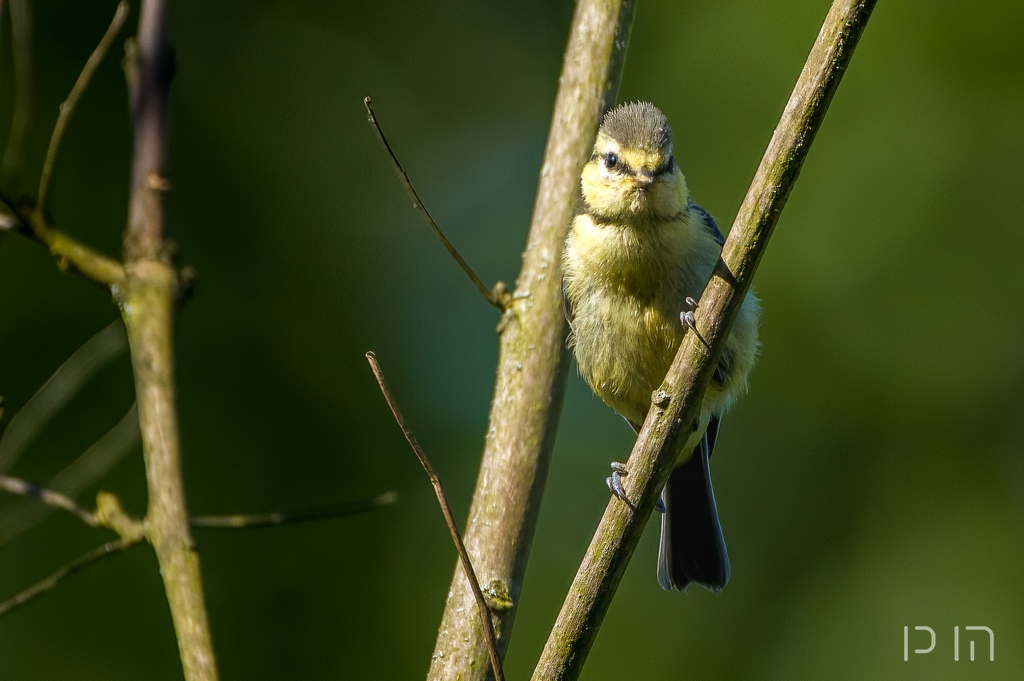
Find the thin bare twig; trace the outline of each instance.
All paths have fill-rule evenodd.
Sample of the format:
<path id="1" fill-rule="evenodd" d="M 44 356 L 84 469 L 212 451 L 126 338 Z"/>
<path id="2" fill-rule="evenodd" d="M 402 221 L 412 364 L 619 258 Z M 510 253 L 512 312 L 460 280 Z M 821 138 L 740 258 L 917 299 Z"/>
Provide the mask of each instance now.
<path id="1" fill-rule="evenodd" d="M 141 542 L 142 537 L 127 537 L 107 542 L 54 572 L 49 576 L 13 597 L 0 604 L 0 617 L 23 605 L 30 600 L 48 591 L 56 586 L 60 580 L 105 557 L 119 553 Z"/>
<path id="2" fill-rule="evenodd" d="M 146 538 L 146 522 L 133 517 L 124 511 L 117 497 L 110 493 L 100 491 L 97 495 L 97 507 L 95 512 L 85 509 L 68 496 L 59 492 L 41 487 L 22 479 L 0 474 L 0 490 L 15 494 L 32 498 L 50 507 L 68 511 L 78 516 L 83 522 L 92 527 L 103 527 L 114 531 L 124 538 Z"/>
<path id="3" fill-rule="evenodd" d="M 0 489 L 9 493 L 30 497 L 36 499 L 47 506 L 68 511 L 76 515 L 84 522 L 93 528 L 99 526 L 96 516 L 90 511 L 82 507 L 69 497 L 56 491 L 39 486 L 22 479 L 5 475 L 0 475 Z"/>
<path id="4" fill-rule="evenodd" d="M 48 488 L 74 498 L 106 474 L 139 443 L 139 433 L 137 409 L 134 404 L 121 420 L 83 453 L 46 483 Z M 47 517 L 52 509 L 26 500 L 0 510 L 0 545 L 9 541 Z"/>
<path id="5" fill-rule="evenodd" d="M 233 529 L 279 526 L 347 516 L 394 504 L 397 500 L 397 492 L 389 491 L 373 497 L 349 502 L 337 503 L 299 511 L 190 517 L 189 523 L 193 528 Z M 82 507 L 72 498 L 58 491 L 40 486 L 20 478 L 0 474 L 0 491 L 32 498 L 49 507 L 68 511 L 74 514 L 91 527 L 99 527 L 103 524 L 95 513 Z"/>
<path id="6" fill-rule="evenodd" d="M 73 269 L 89 279 L 109 289 L 124 277 L 124 269 L 121 263 L 90 248 L 52 226 L 46 216 L 44 208 L 57 150 L 72 111 L 92 75 L 123 23 L 128 4 L 122 2 L 107 33 L 88 61 L 68 99 L 62 106 L 50 143 L 40 180 L 38 205 L 33 205 L 4 199 L 8 209 L 0 217 L 0 229 L 16 231 L 45 245 L 56 258 L 59 269 Z M 7 183 L 12 179 L 20 164 L 21 149 L 31 121 L 32 95 L 31 23 L 30 6 L 27 0 L 12 0 L 10 4 L 14 53 L 16 86 L 15 109 L 3 161 L 3 178 Z"/>
<path id="7" fill-rule="evenodd" d="M 33 73 L 32 26 L 31 3 L 27 0 L 9 0 L 8 5 L 11 22 L 11 42 L 14 72 L 14 107 L 8 137 L 3 156 L 2 179 L 7 189 L 20 168 L 23 148 L 31 128 L 33 104 Z"/>
<path id="8" fill-rule="evenodd" d="M 367 352 L 366 357 L 371 367 L 380 389 L 391 411 L 403 434 L 429 478 L 462 563 L 463 568 L 472 588 L 478 607 L 483 629 L 489 645 L 491 665 L 496 681 L 504 681 L 504 677 L 491 618 L 491 612 L 480 586 L 478 579 L 456 523 L 439 477 L 403 417 L 388 389 L 383 373 L 374 353 Z"/>
<path id="9" fill-rule="evenodd" d="M 835 0 L 818 36 L 733 225 L 711 279 L 700 300 L 696 321 L 707 348 L 695 335 L 687 333 L 658 393 L 669 398 L 652 406 L 627 464 L 629 475 L 624 482 L 628 497 L 640 500 L 635 510 L 613 498 L 607 507 L 557 619 L 532 677 L 533 681 L 570 681 L 578 678 L 637 541 L 672 470 L 678 444 L 687 442 L 696 429 L 704 390 L 713 371 L 732 322 L 746 294 L 758 264 L 818 128 L 869 18 L 876 0 Z"/>
<path id="10" fill-rule="evenodd" d="M 129 6 L 126 0 L 122 0 L 117 7 L 115 14 L 106 32 L 89 58 L 66 100 L 61 105 L 59 114 L 52 134 L 42 170 L 37 196 L 37 210 L 45 211 L 48 192 L 57 153 L 70 118 L 80 98 L 88 86 L 89 82 L 122 28 L 129 12 Z"/>
<path id="11" fill-rule="evenodd" d="M 389 491 L 374 497 L 355 501 L 332 504 L 302 511 L 212 516 L 194 516 L 190 518 L 190 524 L 193 528 L 216 529 L 235 529 L 273 527 L 347 516 L 372 510 L 394 504 L 397 500 L 397 492 Z"/>
<path id="12" fill-rule="evenodd" d="M 368 115 L 368 119 L 392 161 L 396 171 L 405 189 L 411 198 L 414 207 L 422 213 L 448 252 L 488 302 L 500 310 L 504 311 L 508 303 L 508 295 L 502 282 L 498 282 L 492 290 L 487 287 L 442 231 L 429 213 L 412 184 L 408 176 L 389 143 L 375 115 L 370 97 L 365 97 L 363 101 Z"/>

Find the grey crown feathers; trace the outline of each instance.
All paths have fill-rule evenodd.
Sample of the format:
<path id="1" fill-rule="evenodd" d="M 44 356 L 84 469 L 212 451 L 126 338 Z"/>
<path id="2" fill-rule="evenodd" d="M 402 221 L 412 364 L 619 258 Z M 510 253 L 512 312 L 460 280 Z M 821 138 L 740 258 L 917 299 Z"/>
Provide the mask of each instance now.
<path id="1" fill-rule="evenodd" d="M 648 102 L 636 102 L 619 105 L 604 116 L 600 131 L 615 140 L 625 147 L 667 153 L 671 151 L 672 139 L 671 127 L 663 113 L 655 106 Z"/>

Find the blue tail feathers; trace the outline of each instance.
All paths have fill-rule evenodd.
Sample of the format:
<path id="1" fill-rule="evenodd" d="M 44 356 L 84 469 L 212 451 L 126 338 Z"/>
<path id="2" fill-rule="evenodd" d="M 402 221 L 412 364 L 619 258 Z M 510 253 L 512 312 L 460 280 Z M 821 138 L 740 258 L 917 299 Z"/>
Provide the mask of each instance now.
<path id="1" fill-rule="evenodd" d="M 666 508 L 662 521 L 658 568 L 658 582 L 664 589 L 682 591 L 693 581 L 713 592 L 720 592 L 729 581 L 731 568 L 714 498 L 710 474 L 709 461 L 717 437 L 718 419 L 713 417 L 707 431 L 689 461 L 675 470 L 662 493 L 662 499 Z"/>

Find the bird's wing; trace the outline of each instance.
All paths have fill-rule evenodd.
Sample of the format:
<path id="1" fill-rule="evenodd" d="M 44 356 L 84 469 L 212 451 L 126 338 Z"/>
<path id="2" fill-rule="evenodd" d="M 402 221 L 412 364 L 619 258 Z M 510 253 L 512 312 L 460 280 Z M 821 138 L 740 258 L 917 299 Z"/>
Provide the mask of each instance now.
<path id="1" fill-rule="evenodd" d="M 565 318 L 571 326 L 574 319 L 574 313 L 572 309 L 567 295 L 564 274 L 561 279 L 562 308 Z M 584 198 L 581 185 L 578 191 L 572 220 L 568 229 L 572 230 L 572 224 L 578 216 L 587 212 L 587 205 Z"/>
<path id="2" fill-rule="evenodd" d="M 715 220 L 708 212 L 699 205 L 691 201 L 688 206 L 700 216 L 704 227 L 712 236 L 716 242 L 720 246 L 724 245 L 725 237 L 719 229 Z"/>

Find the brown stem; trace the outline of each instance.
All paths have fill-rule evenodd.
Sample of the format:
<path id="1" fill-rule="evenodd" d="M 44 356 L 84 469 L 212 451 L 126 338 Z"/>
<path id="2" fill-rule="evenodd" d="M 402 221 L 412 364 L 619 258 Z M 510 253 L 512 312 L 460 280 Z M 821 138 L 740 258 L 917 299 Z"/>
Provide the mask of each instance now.
<path id="1" fill-rule="evenodd" d="M 186 681 L 215 681 L 218 677 L 202 587 L 199 560 L 190 531 L 181 467 L 173 365 L 173 330 L 174 298 L 178 283 L 164 248 L 164 193 L 169 187 L 164 175 L 166 152 L 169 86 L 173 68 L 166 40 L 167 4 L 162 0 L 143 0 L 137 38 L 125 57 L 133 128 L 133 153 L 128 225 L 124 241 L 126 279 L 116 293 L 128 331 L 148 484 L 147 535 L 155 550 L 176 633 Z"/>
<path id="2" fill-rule="evenodd" d="M 579 0 L 570 30 L 528 238 L 517 284 L 499 327 L 499 361 L 484 452 L 466 527 L 465 543 L 486 592 L 499 596 L 504 608 L 496 612 L 499 652 L 507 649 L 549 465 L 569 364 L 565 343 L 567 324 L 561 311 L 560 254 L 577 195 L 580 172 L 592 149 L 600 117 L 614 102 L 633 14 L 633 0 Z M 487 676 L 487 643 L 466 615 L 473 606 L 473 594 L 460 569 L 455 570 L 427 679 L 481 681 Z"/>
<path id="3" fill-rule="evenodd" d="M 491 667 L 497 681 L 505 681 L 492 622 L 490 609 L 481 589 L 478 578 L 462 539 L 440 479 L 422 448 L 404 419 L 388 388 L 381 368 L 373 352 L 367 352 L 366 357 L 369 362 L 380 389 L 390 409 L 404 436 L 430 480 L 461 562 L 462 567 L 469 582 L 478 607 L 482 630 L 487 641 Z"/>
<path id="4" fill-rule="evenodd" d="M 720 260 L 698 307 L 697 326 L 709 349 L 691 332 L 685 338 L 659 391 L 670 397 L 666 403 L 662 400 L 650 410 L 627 465 L 630 473 L 625 480 L 626 494 L 640 502 L 635 510 L 612 498 L 565 601 L 533 675 L 533 681 L 564 681 L 578 678 L 629 559 L 674 463 L 675 443 L 686 440 L 695 428 L 702 395 L 719 353 L 808 150 L 870 15 L 876 0 L 835 0 L 822 28 L 730 232 Z"/>
<path id="5" fill-rule="evenodd" d="M 163 174 L 166 156 L 169 89 L 173 66 L 170 51 L 166 41 L 166 17 L 167 5 L 164 0 L 143 0 L 137 38 L 129 45 L 126 61 L 133 132 L 133 159 L 131 173 L 128 225 L 124 245 L 126 262 L 143 259 L 158 260 L 163 254 L 164 222 L 163 193 L 169 186 Z"/>
<path id="6" fill-rule="evenodd" d="M 421 212 L 450 255 L 456 262 L 487 302 L 503 311 L 507 303 L 508 294 L 504 290 L 504 286 L 500 281 L 492 291 L 487 287 L 468 263 L 449 240 L 434 220 L 420 198 L 409 177 L 397 157 L 386 137 L 378 121 L 372 105 L 371 97 L 366 96 L 363 101 L 369 120 L 385 150 L 388 154 L 401 181 L 415 208 Z"/>

